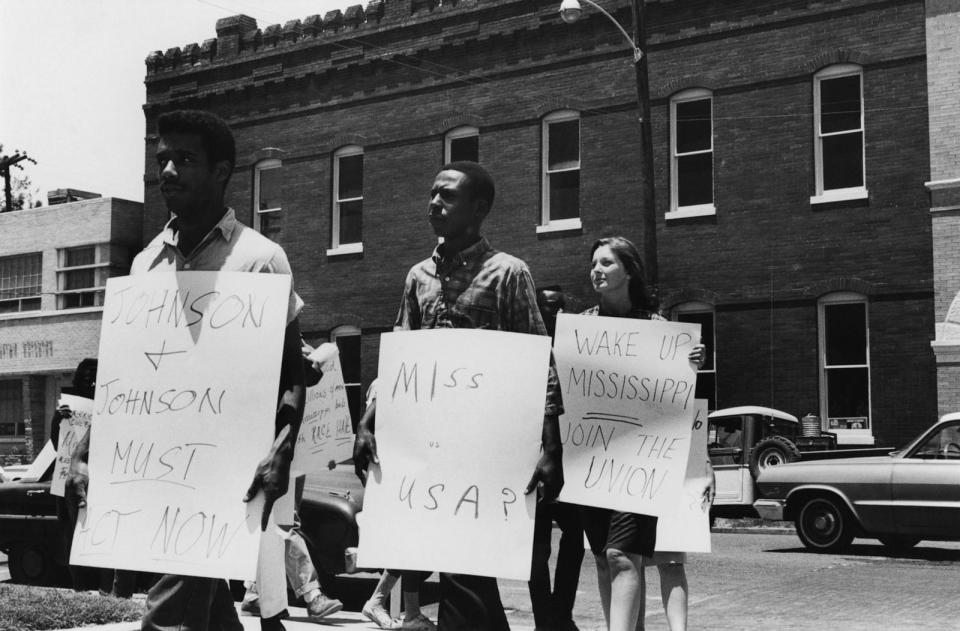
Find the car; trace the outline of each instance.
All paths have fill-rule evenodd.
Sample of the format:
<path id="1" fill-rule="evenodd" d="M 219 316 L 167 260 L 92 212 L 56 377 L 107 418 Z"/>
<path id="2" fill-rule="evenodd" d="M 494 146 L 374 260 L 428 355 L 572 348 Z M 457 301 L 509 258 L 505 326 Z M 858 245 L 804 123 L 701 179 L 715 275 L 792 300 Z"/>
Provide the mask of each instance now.
<path id="1" fill-rule="evenodd" d="M 0 484 L 0 550 L 8 555 L 8 568 L 13 582 L 33 585 L 64 586 L 70 582 L 63 547 L 63 529 L 57 517 L 56 498 L 50 492 L 51 466 L 40 477 L 30 476 Z M 307 476 L 300 508 L 301 530 L 324 588 L 332 591 L 335 575 L 359 571 L 352 562 L 358 539 L 357 514 L 362 507 L 363 487 L 355 476 L 352 464 L 345 463 L 328 472 Z"/>
<path id="2" fill-rule="evenodd" d="M 756 483 L 761 497 L 753 505 L 762 519 L 793 521 L 799 538 L 808 549 L 818 552 L 838 552 L 844 550 L 855 537 L 877 538 L 892 551 L 903 551 L 923 540 L 960 541 L 960 412 L 945 415 L 901 450 L 882 456 L 791 463 L 765 469 Z"/>

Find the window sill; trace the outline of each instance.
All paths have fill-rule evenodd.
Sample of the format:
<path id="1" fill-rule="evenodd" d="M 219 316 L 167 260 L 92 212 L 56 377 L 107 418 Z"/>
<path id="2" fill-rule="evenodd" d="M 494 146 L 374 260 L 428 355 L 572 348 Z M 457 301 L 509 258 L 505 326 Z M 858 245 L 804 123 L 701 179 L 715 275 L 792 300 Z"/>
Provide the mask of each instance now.
<path id="1" fill-rule="evenodd" d="M 664 218 L 667 220 L 716 215 L 716 207 L 712 204 L 704 204 L 693 206 L 681 207 L 666 213 Z"/>
<path id="2" fill-rule="evenodd" d="M 333 257 L 354 254 L 358 254 L 363 252 L 363 243 L 351 243 L 349 244 L 343 244 L 336 247 L 326 250 L 326 255 L 329 257 Z"/>
<path id="3" fill-rule="evenodd" d="M 580 218 L 574 218 L 572 219 L 568 219 L 552 221 L 545 225 L 540 225 L 536 226 L 536 233 L 540 234 L 582 230 L 582 224 Z"/>
<path id="4" fill-rule="evenodd" d="M 840 189 L 828 191 L 810 198 L 810 204 L 814 205 L 855 200 L 868 199 L 868 190 L 864 187 L 853 187 L 855 188 Z"/>

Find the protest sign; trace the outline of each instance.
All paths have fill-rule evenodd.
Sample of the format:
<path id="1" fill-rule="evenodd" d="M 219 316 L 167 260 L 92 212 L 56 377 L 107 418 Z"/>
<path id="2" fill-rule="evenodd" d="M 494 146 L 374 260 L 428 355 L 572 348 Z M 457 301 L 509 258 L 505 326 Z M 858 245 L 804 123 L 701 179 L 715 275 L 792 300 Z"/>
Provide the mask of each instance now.
<path id="1" fill-rule="evenodd" d="M 656 550 L 661 551 L 686 552 L 711 552 L 711 546 L 709 510 L 711 502 L 703 496 L 709 482 L 707 439 L 707 400 L 697 399 L 695 403 L 695 415 L 692 424 L 690 451 L 682 492 L 678 499 L 673 500 L 671 509 L 661 514 L 658 519 L 657 529 Z"/>
<path id="2" fill-rule="evenodd" d="M 549 359 L 550 341 L 548 337 L 472 329 L 442 329 L 391 333 L 381 336 L 376 432 L 380 466 L 370 465 L 363 510 L 358 516 L 360 535 L 357 563 L 361 566 L 441 571 L 526 580 L 529 576 L 536 494 L 523 495 L 539 457 Z"/>
<path id="3" fill-rule="evenodd" d="M 70 417 L 61 420 L 60 425 L 57 455 L 51 482 L 51 494 L 63 497 L 65 490 L 65 484 L 74 450 L 89 429 L 92 418 L 93 400 L 69 394 L 62 394 L 57 406 L 67 406 L 71 412 Z"/>
<path id="4" fill-rule="evenodd" d="M 43 476 L 47 469 L 56 459 L 56 451 L 53 447 L 52 442 L 48 440 L 41 451 L 30 466 L 19 479 L 26 481 L 36 481 Z"/>
<path id="5" fill-rule="evenodd" d="M 565 485 L 560 497 L 561 501 L 658 516 L 667 510 L 681 491 L 689 452 L 690 428 L 694 414 L 695 367 L 687 356 L 700 337 L 699 324 L 562 314 L 558 317 L 554 349 L 565 409 L 559 423 L 563 443 Z"/>
<path id="6" fill-rule="evenodd" d="M 294 458 L 291 469 L 299 473 L 322 473 L 351 458 L 354 438 L 350 413 L 338 351 L 336 344 L 326 342 L 313 351 L 308 359 L 318 364 L 323 374 L 318 384 L 306 389 L 303 418 L 297 440 Z"/>
<path id="7" fill-rule="evenodd" d="M 249 503 L 242 502 L 259 461 L 268 453 L 273 438 L 281 355 L 290 287 L 290 276 L 232 272 L 148 273 L 109 279 L 106 287 L 93 422 L 90 431 L 88 508 L 82 512 L 74 533 L 71 564 L 190 575 L 250 579 L 255 576 L 263 494 Z"/>

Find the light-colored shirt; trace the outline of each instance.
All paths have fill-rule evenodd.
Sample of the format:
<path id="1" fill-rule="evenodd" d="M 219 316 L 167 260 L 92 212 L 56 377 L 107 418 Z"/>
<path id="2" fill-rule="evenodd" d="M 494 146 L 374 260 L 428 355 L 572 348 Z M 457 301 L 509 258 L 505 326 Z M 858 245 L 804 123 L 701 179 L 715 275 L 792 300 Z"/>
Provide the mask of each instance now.
<path id="1" fill-rule="evenodd" d="M 130 275 L 148 272 L 208 271 L 229 271 L 293 275 L 285 252 L 279 245 L 238 221 L 232 208 L 228 208 L 221 219 L 190 253 L 185 255 L 178 247 L 179 237 L 176 217 L 170 220 L 163 229 L 133 260 Z M 299 315 L 304 303 L 294 290 L 292 280 L 288 305 L 287 322 L 291 322 Z"/>

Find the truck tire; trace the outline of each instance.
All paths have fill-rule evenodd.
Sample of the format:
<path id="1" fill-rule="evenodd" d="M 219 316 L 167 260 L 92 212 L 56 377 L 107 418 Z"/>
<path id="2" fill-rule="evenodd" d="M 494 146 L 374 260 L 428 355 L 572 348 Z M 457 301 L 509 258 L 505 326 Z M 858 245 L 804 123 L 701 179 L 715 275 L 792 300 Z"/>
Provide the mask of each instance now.
<path id="1" fill-rule="evenodd" d="M 767 467 L 792 462 L 799 459 L 800 453 L 797 447 L 787 438 L 780 436 L 771 436 L 759 442 L 751 449 L 748 460 L 751 474 L 754 480 L 758 478 L 761 471 Z"/>
<path id="2" fill-rule="evenodd" d="M 800 507 L 795 520 L 796 531 L 803 544 L 812 551 L 823 553 L 839 552 L 847 547 L 854 539 L 854 527 L 853 518 L 839 500 L 831 497 L 820 496 L 807 499 Z"/>
<path id="3" fill-rule="evenodd" d="M 52 555 L 47 548 L 40 544 L 26 543 L 19 543 L 12 546 L 8 558 L 8 567 L 13 583 L 42 586 L 51 586 L 55 584 L 58 573 Z"/>

